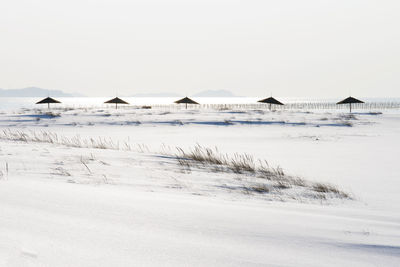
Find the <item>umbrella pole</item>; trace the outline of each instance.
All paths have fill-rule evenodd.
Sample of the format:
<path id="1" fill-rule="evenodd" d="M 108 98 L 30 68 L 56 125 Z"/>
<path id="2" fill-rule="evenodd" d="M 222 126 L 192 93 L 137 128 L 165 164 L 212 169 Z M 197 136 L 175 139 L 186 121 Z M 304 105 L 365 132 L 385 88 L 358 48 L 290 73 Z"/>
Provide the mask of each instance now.
<path id="1" fill-rule="evenodd" d="M 269 110 L 271 110 L 272 106 L 271 102 L 269 105 Z"/>
<path id="2" fill-rule="evenodd" d="M 48 109 L 50 109 L 50 103 L 48 103 Z"/>
<path id="3" fill-rule="evenodd" d="M 117 102 L 116 104 L 116 110 L 117 108 Z"/>
<path id="4" fill-rule="evenodd" d="M 187 103 L 185 103 L 186 105 L 186 110 L 187 108 Z"/>
<path id="5" fill-rule="evenodd" d="M 350 114 L 351 112 L 352 104 L 350 102 Z"/>

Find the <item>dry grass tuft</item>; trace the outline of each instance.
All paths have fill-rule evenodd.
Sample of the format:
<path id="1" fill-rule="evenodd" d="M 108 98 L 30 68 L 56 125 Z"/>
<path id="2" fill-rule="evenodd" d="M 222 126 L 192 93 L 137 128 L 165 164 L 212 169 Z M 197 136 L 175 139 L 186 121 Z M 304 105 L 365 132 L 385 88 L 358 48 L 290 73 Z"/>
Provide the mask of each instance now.
<path id="1" fill-rule="evenodd" d="M 26 132 L 15 130 L 7 129 L 0 132 L 0 139 L 14 141 L 28 142 L 47 143 L 59 145 L 63 145 L 68 147 L 83 148 L 110 149 L 117 150 L 128 150 L 132 149 L 128 146 L 121 147 L 119 143 L 114 141 L 110 138 L 102 138 L 100 137 L 96 139 L 92 138 L 86 139 L 82 138 L 78 135 L 71 137 L 59 136 L 55 133 L 44 131 L 30 131 Z"/>
<path id="2" fill-rule="evenodd" d="M 257 193 L 262 194 L 270 193 L 270 189 L 267 185 L 263 184 L 256 184 L 247 187 L 244 189 L 248 192 L 247 193 L 253 192 Z"/>
<path id="3" fill-rule="evenodd" d="M 330 184 L 314 183 L 310 186 L 312 186 L 312 190 L 319 193 L 325 193 L 327 194 L 332 193 L 343 198 L 351 198 L 348 194 L 340 190 L 335 186 Z"/>
<path id="4" fill-rule="evenodd" d="M 220 153 L 216 147 L 215 149 L 205 148 L 197 144 L 193 149 L 188 152 L 179 147 L 175 148 L 178 150 L 178 154 L 175 155 L 179 163 L 180 164 L 186 166 L 197 165 L 210 166 L 215 165 L 214 167 L 218 166 L 222 166 L 231 171 L 235 173 L 245 173 L 247 172 L 252 173 L 256 173 L 256 168 L 254 160 L 252 156 L 247 154 L 240 154 L 236 153 L 233 157 L 229 157 L 226 155 Z M 224 168 L 215 168 L 223 170 Z"/>
<path id="5" fill-rule="evenodd" d="M 245 182 L 242 188 L 248 193 L 254 192 L 266 194 L 273 191 L 280 195 L 284 191 L 288 190 L 292 193 L 298 193 L 312 198 L 325 200 L 332 197 L 347 199 L 353 199 L 349 194 L 338 189 L 336 186 L 324 183 L 317 183 L 309 182 L 299 177 L 286 174 L 281 167 L 271 167 L 267 161 L 255 160 L 250 154 L 242 154 L 236 153 L 232 156 L 220 153 L 217 148 L 212 149 L 197 145 L 192 149 L 187 151 L 181 148 L 177 147 L 177 153 L 173 154 L 170 148 L 164 146 L 164 154 L 171 156 L 171 153 L 177 161 L 183 172 L 190 173 L 193 168 L 202 168 L 211 173 L 217 172 L 235 174 L 234 178 Z M 31 131 L 26 132 L 8 129 L 0 132 L 0 139 L 13 141 L 26 142 L 48 143 L 56 145 L 60 145 L 77 148 L 86 148 L 107 149 L 127 151 L 146 152 L 150 152 L 147 146 L 143 145 L 131 145 L 129 141 L 122 143 L 116 142 L 110 138 L 81 138 L 79 135 L 71 137 L 59 136 L 55 133 L 44 131 L 37 132 Z M 90 175 L 92 172 L 88 163 L 95 160 L 92 154 L 90 157 L 81 157 L 81 163 Z M 70 176 L 69 172 L 61 168 L 55 169 L 57 175 Z"/>
<path id="6" fill-rule="evenodd" d="M 350 196 L 333 185 L 321 183 L 311 183 L 299 177 L 285 174 L 282 168 L 269 166 L 268 161 L 258 161 L 258 165 L 251 155 L 235 153 L 233 157 L 220 153 L 217 148 L 213 149 L 203 147 L 197 144 L 192 150 L 186 151 L 181 148 L 177 148 L 178 152 L 175 156 L 179 164 L 185 172 L 190 172 L 192 168 L 206 168 L 212 172 L 229 172 L 245 176 L 242 178 L 251 178 L 248 185 L 244 186 L 246 193 L 254 192 L 259 193 L 268 193 L 272 190 L 280 192 L 281 190 L 296 189 L 308 190 L 309 195 L 319 199 L 326 199 L 329 194 L 336 197 L 350 199 Z M 265 182 L 257 182 L 261 180 L 265 180 Z"/>

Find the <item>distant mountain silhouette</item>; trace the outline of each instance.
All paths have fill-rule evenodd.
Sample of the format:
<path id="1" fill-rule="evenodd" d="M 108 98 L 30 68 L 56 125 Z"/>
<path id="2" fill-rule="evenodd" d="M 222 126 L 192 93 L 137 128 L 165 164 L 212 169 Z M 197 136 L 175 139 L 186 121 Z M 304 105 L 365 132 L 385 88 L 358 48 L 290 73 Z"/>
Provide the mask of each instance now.
<path id="1" fill-rule="evenodd" d="M 233 93 L 227 90 L 206 90 L 193 95 L 195 97 L 237 97 Z"/>
<path id="2" fill-rule="evenodd" d="M 66 93 L 60 90 L 51 90 L 35 87 L 26 87 L 28 88 L 16 89 L 0 89 L 0 97 L 45 97 L 49 96 L 56 97 L 67 97 L 78 96 L 82 96 L 84 95 Z"/>
<path id="3" fill-rule="evenodd" d="M 191 93 L 190 96 L 197 97 L 237 97 L 233 93 L 227 90 L 205 90 L 192 95 Z M 173 93 L 169 92 L 165 92 L 167 93 L 139 93 L 128 96 L 135 97 L 179 97 L 183 96 L 183 94 Z"/>
<path id="4" fill-rule="evenodd" d="M 0 89 L 0 97 L 45 97 L 49 96 L 54 97 L 82 97 L 85 95 L 74 93 L 66 93 L 60 90 L 53 90 L 45 89 L 37 87 L 25 87 L 27 88 L 15 89 Z M 237 97 L 233 93 L 227 90 L 206 90 L 189 96 L 198 97 Z M 184 94 L 173 93 L 167 92 L 165 93 L 139 93 L 129 96 L 136 97 L 180 97 Z"/>
<path id="5" fill-rule="evenodd" d="M 174 93 L 137 93 L 139 94 L 130 95 L 133 97 L 177 97 L 182 96 L 182 95 Z"/>

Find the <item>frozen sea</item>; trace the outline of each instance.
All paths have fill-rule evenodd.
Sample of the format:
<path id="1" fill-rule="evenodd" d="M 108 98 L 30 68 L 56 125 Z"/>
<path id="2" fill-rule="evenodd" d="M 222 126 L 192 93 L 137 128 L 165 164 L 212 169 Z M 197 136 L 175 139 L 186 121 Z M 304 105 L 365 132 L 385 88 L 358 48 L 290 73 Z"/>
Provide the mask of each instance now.
<path id="1" fill-rule="evenodd" d="M 400 149 L 400 109 L 373 110 L 357 109 L 350 115 L 347 110 L 284 110 L 270 111 L 265 108 L 248 109 L 178 108 L 173 105 L 161 108 L 141 109 L 141 105 L 162 105 L 172 103 L 176 98 L 124 98 L 133 105 L 116 110 L 111 106 L 102 104 L 109 97 L 99 98 L 60 98 L 63 104 L 53 106 L 50 114 L 46 107 L 33 105 L 41 98 L 2 98 L 0 123 L 0 266 L 312 266 L 399 266 L 400 258 L 400 167 L 398 153 Z M 302 186 L 270 187 L 272 182 L 247 172 L 238 173 L 200 165 L 182 167 L 176 157 L 179 148 L 189 152 L 198 145 L 215 150 L 228 157 L 247 154 L 257 162 L 266 160 L 271 168 L 281 167 L 286 175 L 302 178 L 310 183 L 330 184 L 350 194 L 351 199 L 323 193 L 318 195 Z M 213 104 L 251 104 L 260 98 L 199 98 L 198 102 Z M 261 192 L 250 188 L 271 188 Z M 305 101 L 323 102 L 318 99 Z M 380 99 L 385 102 L 398 100 Z"/>
<path id="2" fill-rule="evenodd" d="M 53 97 L 63 103 L 56 105 L 60 107 L 79 108 L 107 107 L 104 102 L 116 96 L 112 96 L 108 97 Z M 1 97 L 0 100 L 1 103 L 0 110 L 15 110 L 21 108 L 35 108 L 40 106 L 34 104 L 41 100 L 41 97 Z M 258 100 L 262 99 L 269 96 L 262 97 L 194 97 L 192 98 L 201 104 L 256 104 Z M 143 105 L 165 105 L 172 104 L 181 97 L 120 97 L 120 98 L 124 99 L 132 105 L 142 106 Z M 275 97 L 284 103 L 335 103 L 341 100 L 343 98 L 312 98 L 290 97 L 282 97 L 284 98 Z M 387 102 L 393 102 L 400 103 L 400 98 L 360 98 L 367 102 L 374 102 L 378 103 Z"/>

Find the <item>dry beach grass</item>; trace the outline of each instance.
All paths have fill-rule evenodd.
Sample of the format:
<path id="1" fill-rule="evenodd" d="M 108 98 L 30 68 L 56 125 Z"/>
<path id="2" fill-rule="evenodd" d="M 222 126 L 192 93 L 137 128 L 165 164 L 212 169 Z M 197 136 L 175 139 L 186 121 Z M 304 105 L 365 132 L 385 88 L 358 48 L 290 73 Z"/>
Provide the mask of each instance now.
<path id="1" fill-rule="evenodd" d="M 208 169 L 212 172 L 232 172 L 236 174 L 241 174 L 247 177 L 252 177 L 267 181 L 267 183 L 256 182 L 245 188 L 246 191 L 252 191 L 258 193 L 268 193 L 273 189 L 278 190 L 289 189 L 295 187 L 300 187 L 315 192 L 314 196 L 318 198 L 324 198 L 326 194 L 332 195 L 339 198 L 348 199 L 352 198 L 349 194 L 339 189 L 335 186 L 327 183 L 311 182 L 301 178 L 285 174 L 282 168 L 278 167 L 270 167 L 267 161 L 258 160 L 257 163 L 252 156 L 247 154 L 241 154 L 235 153 L 231 158 L 229 155 L 220 153 L 217 148 L 213 149 L 196 145 L 192 150 L 186 151 L 181 148 L 177 148 L 178 152 L 175 156 L 179 164 L 184 168 L 188 170 L 194 167 Z"/>
<path id="2" fill-rule="evenodd" d="M 256 160 L 252 155 L 235 153 L 232 156 L 219 152 L 217 148 L 213 149 L 197 145 L 192 149 L 186 150 L 179 147 L 175 148 L 177 152 L 173 153 L 170 149 L 164 149 L 164 152 L 155 154 L 163 154 L 174 160 L 183 171 L 189 174 L 193 171 L 200 170 L 208 172 L 212 175 L 213 173 L 232 175 L 232 180 L 236 182 L 233 186 L 226 187 L 232 190 L 239 191 L 247 194 L 251 193 L 262 194 L 273 193 L 277 195 L 296 195 L 291 198 L 301 200 L 305 198 L 312 199 L 352 199 L 351 195 L 330 184 L 308 181 L 302 178 L 287 174 L 279 167 L 271 167 L 266 160 Z M 85 148 L 145 153 L 151 153 L 146 145 L 133 145 L 127 141 L 122 143 L 113 141 L 111 138 L 83 138 L 79 136 L 68 137 L 59 135 L 48 131 L 24 131 L 7 129 L 0 132 L 0 139 L 3 140 L 27 143 L 45 143 L 75 148 Z M 89 159 L 81 157 L 80 162 L 90 175 L 92 171 L 88 165 Z M 61 168 L 57 168 L 57 174 L 71 176 L 68 170 Z M 91 159 L 96 157 L 91 153 Z M 235 181 L 242 181 L 239 184 Z M 225 187 L 222 184 L 217 186 Z"/>

